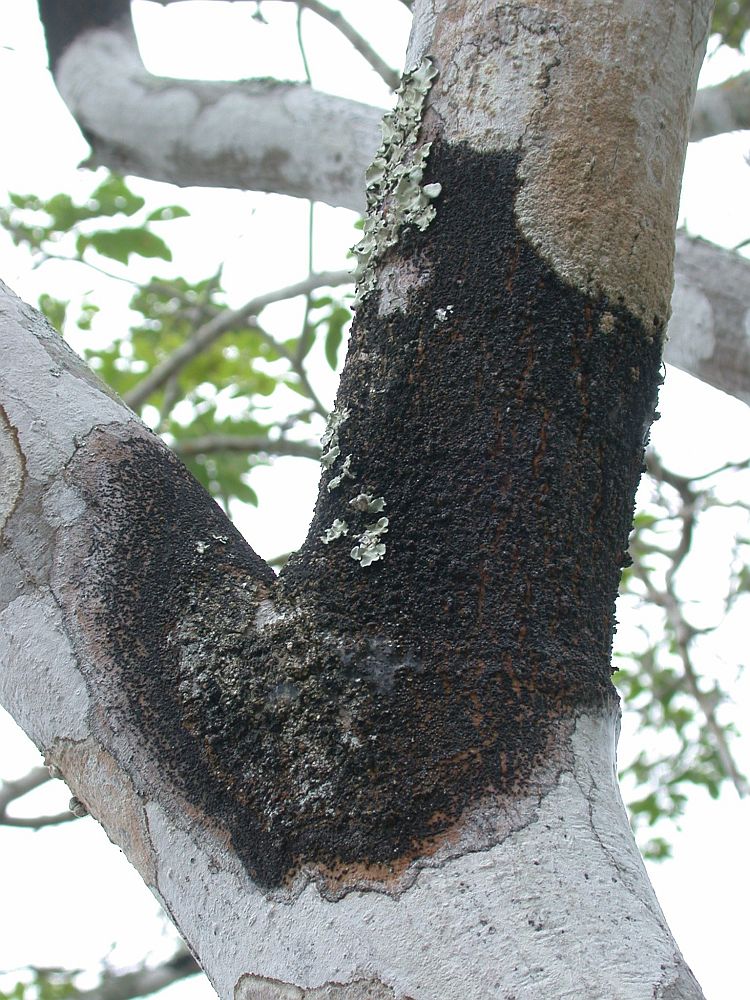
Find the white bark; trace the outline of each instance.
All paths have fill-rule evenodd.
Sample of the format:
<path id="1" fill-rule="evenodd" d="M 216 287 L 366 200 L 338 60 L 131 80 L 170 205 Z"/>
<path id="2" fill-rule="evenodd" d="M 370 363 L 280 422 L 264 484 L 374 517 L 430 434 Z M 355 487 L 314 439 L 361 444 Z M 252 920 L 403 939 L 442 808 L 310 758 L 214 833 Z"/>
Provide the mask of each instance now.
<path id="1" fill-rule="evenodd" d="M 364 203 L 362 178 L 375 146 L 382 110 L 317 92 L 306 85 L 266 79 L 230 83 L 176 80 L 152 76 L 143 66 L 130 25 L 90 30 L 78 37 L 63 54 L 54 73 L 58 89 L 92 146 L 91 166 L 105 164 L 113 170 L 183 185 L 221 186 L 281 193 L 356 209 Z"/>
<path id="2" fill-rule="evenodd" d="M 246 1000 L 258 998 L 412 998 L 416 1000 L 485 1000 L 489 997 L 645 1000 L 654 996 L 687 1000 L 701 995 L 670 936 L 635 847 L 616 786 L 614 718 L 581 715 L 574 724 L 561 725 L 559 757 L 539 779 L 537 793 L 517 801 L 484 805 L 464 821 L 459 852 L 453 843 L 427 861 L 417 863 L 387 891 L 353 891 L 333 902 L 311 877 L 300 877 L 292 888 L 267 896 L 252 883 L 220 832 L 181 808 L 176 790 L 165 787 L 145 802 L 133 779 L 145 767 L 155 772 L 159 763 L 144 760 L 136 729 L 108 725 L 105 716 L 117 692 L 87 689 L 75 649 L 80 638 L 63 614 L 68 595 L 56 585 L 57 567 L 66 561 L 66 545 L 84 511 L 73 487 L 63 484 L 64 471 L 96 427 L 137 426 L 129 410 L 98 388 L 81 364 L 31 310 L 3 288 L 0 317 L 5 364 L 0 375 L 5 461 L 0 487 L 5 531 L 0 556 L 3 702 L 135 865 L 198 954 L 220 996 Z M 489 828 L 494 829 L 494 847 L 472 850 L 472 843 L 486 843 Z"/>
<path id="3" fill-rule="evenodd" d="M 158 884 L 170 912 L 181 912 L 183 929 L 199 954 L 214 950 L 217 937 L 222 944 L 224 970 L 215 985 L 220 995 L 245 1000 L 270 997 L 368 997 L 458 1000 L 476 1000 L 513 995 L 519 1000 L 578 998 L 609 1000 L 642 1000 L 652 996 L 690 998 L 701 996 L 670 936 L 635 847 L 615 781 L 613 720 L 581 716 L 576 724 L 569 765 L 539 796 L 513 803 L 510 816 L 483 815 L 476 823 L 498 822 L 498 843 L 492 848 L 432 862 L 416 874 L 408 888 L 394 893 L 352 892 L 333 904 L 310 881 L 298 892 L 268 900 L 251 885 L 242 871 L 224 869 L 219 879 L 188 828 L 176 829 L 156 806 L 148 807 L 149 827 L 156 851 L 169 859 L 169 877 Z"/>

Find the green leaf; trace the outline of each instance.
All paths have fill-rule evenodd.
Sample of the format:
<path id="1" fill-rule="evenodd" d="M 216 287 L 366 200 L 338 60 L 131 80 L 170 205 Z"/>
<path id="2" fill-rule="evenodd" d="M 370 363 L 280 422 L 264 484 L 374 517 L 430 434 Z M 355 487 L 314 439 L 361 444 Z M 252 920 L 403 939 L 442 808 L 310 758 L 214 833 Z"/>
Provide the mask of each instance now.
<path id="1" fill-rule="evenodd" d="M 177 205 L 164 206 L 153 211 L 147 217 L 147 222 L 158 221 L 170 221 L 175 219 L 190 216 L 189 210 Z"/>
<path id="2" fill-rule="evenodd" d="M 39 297 L 39 308 L 51 324 L 58 332 L 62 333 L 65 321 L 67 308 L 70 302 L 58 299 L 46 293 L 42 293 Z"/>
<path id="3" fill-rule="evenodd" d="M 716 0 L 711 27 L 712 32 L 719 33 L 724 44 L 736 49 L 740 49 L 745 34 L 750 28 L 750 0 Z"/>
<path id="4" fill-rule="evenodd" d="M 82 302 L 81 309 L 77 321 L 77 325 L 81 330 L 88 331 L 91 329 L 92 322 L 94 318 L 99 312 L 100 308 L 94 304 L 89 302 Z"/>
<path id="5" fill-rule="evenodd" d="M 296 344 L 296 355 L 299 360 L 303 360 L 309 353 L 315 341 L 315 325 L 307 324 Z"/>
<path id="6" fill-rule="evenodd" d="M 167 261 L 173 260 L 171 250 L 161 238 L 143 228 L 126 228 L 112 231 L 98 231 L 88 235 L 79 237 L 79 246 L 91 246 L 101 255 L 127 264 L 132 253 L 147 258 L 157 257 Z"/>
<path id="7" fill-rule="evenodd" d="M 9 197 L 12 204 L 17 208 L 25 210 L 39 210 L 42 204 L 40 199 L 34 195 L 22 195 L 10 192 Z"/>
<path id="8" fill-rule="evenodd" d="M 131 191 L 123 178 L 115 174 L 110 174 L 94 191 L 87 202 L 92 217 L 99 216 L 111 216 L 122 214 L 129 217 L 133 215 L 144 206 L 145 200 Z"/>
<path id="9" fill-rule="evenodd" d="M 335 370 L 338 364 L 338 352 L 343 339 L 344 328 L 351 318 L 351 313 L 346 307 L 338 306 L 331 312 L 328 322 L 328 328 L 325 340 L 325 356 L 330 367 Z"/>
<path id="10" fill-rule="evenodd" d="M 84 218 L 87 217 L 87 213 L 74 203 L 69 195 L 63 193 L 54 196 L 44 203 L 43 207 L 50 217 L 51 221 L 51 229 L 66 233 Z"/>

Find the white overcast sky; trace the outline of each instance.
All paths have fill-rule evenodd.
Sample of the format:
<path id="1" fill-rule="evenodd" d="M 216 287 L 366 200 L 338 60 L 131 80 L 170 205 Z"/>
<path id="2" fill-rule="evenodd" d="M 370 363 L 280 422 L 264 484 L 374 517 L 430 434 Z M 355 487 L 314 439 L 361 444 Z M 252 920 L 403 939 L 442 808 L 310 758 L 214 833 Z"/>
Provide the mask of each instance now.
<path id="1" fill-rule="evenodd" d="M 0 828 L 0 972 L 29 964 L 90 968 L 111 951 L 112 964 L 123 965 L 170 954 L 172 935 L 139 878 L 91 819 L 34 834 Z M 750 804 L 727 789 L 717 804 L 697 793 L 690 802 L 681 833 L 673 833 L 674 859 L 649 869 L 668 919 L 709 1000 L 736 1000 L 747 995 L 746 953 L 750 932 L 750 876 L 747 845 L 750 838 Z M 0 7 L 0 91 L 3 95 L 0 189 L 49 195 L 64 190 L 83 196 L 94 186 L 90 175 L 76 169 L 88 150 L 50 80 L 34 0 L 2 0 Z M 153 191 L 154 204 L 183 203 L 191 209 L 174 272 L 196 277 L 211 273 L 226 259 L 225 281 L 235 303 L 302 277 L 307 270 L 307 206 L 291 199 L 235 192 L 177 191 L 167 186 L 133 182 L 139 192 Z M 164 7 L 139 0 L 135 4 L 145 61 L 153 72 L 167 75 L 218 78 L 261 76 L 302 78 L 302 64 L 295 41 L 293 4 L 262 4 L 271 24 L 263 26 L 249 18 L 254 5 L 193 2 Z M 652 435 L 669 465 L 680 471 L 698 472 L 747 455 L 750 445 L 750 409 L 676 372 L 670 371 L 661 401 L 662 418 Z M 680 219 L 691 232 L 730 247 L 750 237 L 749 167 L 750 133 L 712 139 L 689 149 Z M 242 517 L 241 525 L 253 545 L 266 557 L 293 547 L 303 539 L 315 493 L 318 472 L 312 464 L 282 462 L 273 470 L 260 470 L 253 482 L 261 497 L 261 508 Z M 329 25 L 307 12 L 302 20 L 313 80 L 318 88 L 384 106 L 390 101 L 385 86 Z M 395 67 L 400 67 L 410 19 L 398 0 L 340 0 L 336 5 Z M 0 234 L 0 277 L 31 302 L 45 289 L 66 298 L 84 278 L 51 266 L 32 273 L 28 261 Z M 315 267 L 346 267 L 345 252 L 354 240 L 354 214 L 317 205 Z M 0 717 L 0 777 L 14 777 L 38 762 L 38 755 L 12 723 Z M 715 667 L 732 679 L 747 650 L 747 629 L 735 621 Z M 750 67 L 750 60 L 722 50 L 707 63 L 701 83 L 712 83 Z M 736 746 L 741 767 L 750 772 L 750 686 L 745 679 L 731 688 L 746 710 L 737 718 L 746 735 Z M 56 810 L 67 803 L 66 789 L 57 781 L 29 799 L 29 812 Z M 713 552 L 706 553 L 695 573 L 695 598 L 710 594 Z M 167 991 L 183 998 L 214 995 L 207 985 L 193 981 Z M 280 329 L 297 317 L 298 308 L 278 306 L 270 320 Z M 317 374 L 323 397 L 330 401 L 336 387 L 323 367 Z"/>

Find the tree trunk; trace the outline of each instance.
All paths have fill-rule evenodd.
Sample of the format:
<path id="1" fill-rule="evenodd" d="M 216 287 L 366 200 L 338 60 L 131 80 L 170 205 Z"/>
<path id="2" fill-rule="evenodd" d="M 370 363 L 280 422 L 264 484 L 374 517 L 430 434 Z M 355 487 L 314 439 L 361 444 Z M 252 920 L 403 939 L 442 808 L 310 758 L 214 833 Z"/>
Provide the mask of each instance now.
<path id="1" fill-rule="evenodd" d="M 165 904 L 223 998 L 302 998 L 688 1000 L 702 995 L 669 933 L 632 838 L 616 785 L 614 755 L 619 704 L 609 678 L 614 603 L 657 386 L 671 290 L 674 226 L 691 103 L 708 30 L 709 1 L 498 4 L 481 0 L 417 1 L 405 83 L 369 177 L 370 214 L 359 250 L 359 305 L 336 409 L 325 437 L 321 486 L 308 540 L 277 579 L 163 445 L 97 382 L 31 311 L 9 295 L 3 299 L 1 597 L 3 701 Z"/>

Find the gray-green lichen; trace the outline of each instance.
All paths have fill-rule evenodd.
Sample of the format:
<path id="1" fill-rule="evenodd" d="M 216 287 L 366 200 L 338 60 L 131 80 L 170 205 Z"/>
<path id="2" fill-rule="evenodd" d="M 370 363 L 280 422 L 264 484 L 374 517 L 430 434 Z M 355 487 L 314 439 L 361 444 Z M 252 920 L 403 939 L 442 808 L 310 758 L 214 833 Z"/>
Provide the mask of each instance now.
<path id="1" fill-rule="evenodd" d="M 395 109 L 384 117 L 382 125 L 383 141 L 366 175 L 368 211 L 361 240 L 352 250 L 358 260 L 354 275 L 357 285 L 355 307 L 374 286 L 374 264 L 383 251 L 394 244 L 403 225 L 412 224 L 424 231 L 435 216 L 435 208 L 432 202 L 440 193 L 440 183 L 421 184 L 431 143 L 417 144 L 425 98 L 437 73 L 429 57 L 425 57 L 417 68 L 403 76 Z"/>
<path id="2" fill-rule="evenodd" d="M 323 452 L 320 460 L 322 465 L 326 468 L 330 468 L 333 464 L 340 453 L 338 441 L 339 429 L 348 418 L 350 414 L 349 410 L 345 408 L 340 411 L 334 411 L 329 415 L 326 428 L 321 438 L 321 445 Z"/>
<path id="3" fill-rule="evenodd" d="M 338 475 L 332 478 L 327 485 L 327 490 L 330 492 L 339 487 L 344 479 L 347 478 L 354 479 L 354 474 L 350 471 L 351 467 L 352 454 L 348 454 L 345 459 Z"/>
<path id="4" fill-rule="evenodd" d="M 370 493 L 361 493 L 349 501 L 349 505 L 356 510 L 366 513 L 382 512 L 386 504 L 384 497 L 374 498 Z"/>
<path id="5" fill-rule="evenodd" d="M 348 526 L 346 521 L 336 518 L 331 525 L 320 537 L 324 544 L 328 544 L 338 538 L 348 533 Z"/>
<path id="6" fill-rule="evenodd" d="M 351 558 L 359 562 L 363 568 L 384 557 L 386 550 L 385 542 L 380 541 L 380 537 L 387 532 L 389 521 L 387 517 L 382 517 L 374 524 L 368 527 L 357 539 L 357 543 L 352 549 L 350 553 Z"/>

